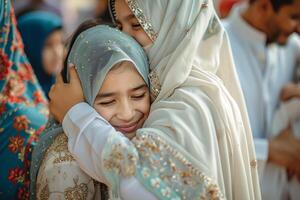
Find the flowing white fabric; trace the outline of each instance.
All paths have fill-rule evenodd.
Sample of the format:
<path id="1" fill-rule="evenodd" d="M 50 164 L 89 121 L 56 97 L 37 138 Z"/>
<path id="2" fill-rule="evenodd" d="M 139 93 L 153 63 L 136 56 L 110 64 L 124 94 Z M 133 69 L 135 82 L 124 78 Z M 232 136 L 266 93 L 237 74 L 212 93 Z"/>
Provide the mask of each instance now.
<path id="1" fill-rule="evenodd" d="M 252 136 L 243 98 L 233 62 L 230 48 L 227 37 L 214 11 L 212 1 L 194 0 L 127 0 L 129 6 L 154 42 L 148 53 L 151 69 L 157 76 L 160 86 L 154 85 L 154 87 L 161 88 L 160 92 L 152 106 L 150 115 L 144 126 L 149 128 L 145 128 L 138 131 L 137 135 L 150 134 L 164 136 L 168 135 L 170 139 L 180 145 L 180 150 L 192 156 L 194 165 L 207 175 L 216 180 L 222 191 L 227 199 L 261 199 Z"/>

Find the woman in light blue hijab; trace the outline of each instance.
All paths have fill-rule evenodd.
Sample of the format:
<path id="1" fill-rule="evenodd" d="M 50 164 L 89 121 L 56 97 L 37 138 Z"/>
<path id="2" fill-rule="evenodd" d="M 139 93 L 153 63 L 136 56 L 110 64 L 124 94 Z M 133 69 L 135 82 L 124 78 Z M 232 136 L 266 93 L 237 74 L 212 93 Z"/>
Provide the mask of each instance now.
<path id="1" fill-rule="evenodd" d="M 85 27 L 81 33 L 75 33 L 71 42 L 71 46 L 65 64 L 65 70 L 72 63 L 77 67 L 76 70 L 81 82 L 83 93 L 87 103 L 105 116 L 105 112 L 108 113 L 106 120 L 113 125 L 115 125 L 124 130 L 129 130 L 130 128 L 120 125 L 122 124 L 119 116 L 115 117 L 111 113 L 115 112 L 112 108 L 119 104 L 120 108 L 125 95 L 131 97 L 124 102 L 134 101 L 134 106 L 141 104 L 145 111 L 137 112 L 141 108 L 136 108 L 134 117 L 138 119 L 141 125 L 134 128 L 140 128 L 148 115 L 150 107 L 148 72 L 149 67 L 146 56 L 143 49 L 134 39 L 118 30 L 105 25 L 97 25 L 92 27 Z M 81 194 L 84 199 L 97 198 L 100 196 L 105 199 L 105 190 L 97 184 L 81 170 L 68 150 L 67 143 L 67 138 L 63 131 L 62 127 L 52 120 L 50 120 L 44 133 L 41 135 L 40 140 L 33 152 L 31 170 L 31 183 L 30 187 L 31 191 L 31 199 L 41 199 L 42 197 L 53 198 L 57 198 L 60 194 L 63 198 L 74 199 L 76 195 Z M 145 86 L 136 88 L 134 85 L 138 78 L 140 82 L 137 86 Z M 128 81 L 124 80 L 127 77 L 119 78 L 122 74 L 128 77 Z M 124 88 L 129 88 L 129 95 Z M 114 96 L 106 95 L 112 92 Z M 124 109 L 117 109 L 125 113 Z M 82 150 L 86 150 L 84 146 Z"/>

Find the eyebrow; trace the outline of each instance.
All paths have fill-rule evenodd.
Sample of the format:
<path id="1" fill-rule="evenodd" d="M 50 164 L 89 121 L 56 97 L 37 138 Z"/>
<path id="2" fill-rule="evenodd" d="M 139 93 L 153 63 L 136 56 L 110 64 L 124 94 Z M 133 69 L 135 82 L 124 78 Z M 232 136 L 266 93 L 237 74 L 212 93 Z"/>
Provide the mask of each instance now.
<path id="1" fill-rule="evenodd" d="M 105 93 L 99 94 L 95 97 L 98 98 L 102 98 L 114 96 L 116 93 L 112 93 L 114 92 L 110 93 Z M 144 84 L 144 83 L 134 88 L 130 89 L 130 91 L 135 91 L 139 90 L 143 88 L 148 88 L 146 84 Z"/>
<path id="2" fill-rule="evenodd" d="M 126 21 L 131 19 L 136 17 L 135 16 L 134 14 L 131 14 L 127 16 L 123 19 L 125 20 L 126 20 Z M 119 23 L 120 23 L 119 19 L 117 18 L 116 17 L 116 22 Z"/>

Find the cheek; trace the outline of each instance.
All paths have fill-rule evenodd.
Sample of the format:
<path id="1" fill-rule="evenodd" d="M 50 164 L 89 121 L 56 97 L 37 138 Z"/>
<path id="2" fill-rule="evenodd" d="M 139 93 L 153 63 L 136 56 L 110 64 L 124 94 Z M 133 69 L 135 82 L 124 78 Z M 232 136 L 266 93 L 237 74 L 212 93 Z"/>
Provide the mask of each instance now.
<path id="1" fill-rule="evenodd" d="M 145 97 L 145 99 L 137 103 L 135 103 L 136 106 L 136 110 L 143 114 L 146 117 L 148 117 L 150 110 L 150 99 L 148 98 L 146 99 Z"/>
<path id="2" fill-rule="evenodd" d="M 109 122 L 110 122 L 114 115 L 114 109 L 111 107 L 105 107 L 97 105 L 95 105 L 93 106 L 98 113 L 106 120 Z"/>
<path id="3" fill-rule="evenodd" d="M 143 29 L 138 30 L 140 31 L 135 31 L 134 34 L 134 38 L 139 42 L 141 46 L 146 46 L 151 44 L 152 42 L 151 40 Z"/>
<path id="4" fill-rule="evenodd" d="M 49 55 L 49 51 L 45 49 L 44 51 L 43 49 L 42 57 L 42 61 L 43 67 L 47 73 L 51 73 L 51 58 L 52 60 L 50 53 Z"/>

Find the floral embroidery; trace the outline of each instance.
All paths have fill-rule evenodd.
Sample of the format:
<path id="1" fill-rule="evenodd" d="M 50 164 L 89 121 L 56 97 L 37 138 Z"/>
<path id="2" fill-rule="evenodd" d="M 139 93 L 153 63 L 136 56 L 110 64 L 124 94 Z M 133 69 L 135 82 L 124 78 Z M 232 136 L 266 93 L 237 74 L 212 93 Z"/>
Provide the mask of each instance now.
<path id="1" fill-rule="evenodd" d="M 21 200 L 28 200 L 29 199 L 29 195 L 28 188 L 24 187 L 22 189 L 21 187 L 18 191 L 18 195 L 17 193 L 18 197 L 18 199 Z"/>
<path id="2" fill-rule="evenodd" d="M 171 196 L 171 189 L 168 187 L 161 189 L 161 192 L 164 197 L 170 198 Z"/>
<path id="3" fill-rule="evenodd" d="M 165 199 L 175 199 L 179 196 L 183 199 L 212 199 L 216 200 L 223 199 L 223 196 L 218 186 L 215 182 L 192 165 L 181 152 L 176 150 L 164 140 L 157 136 L 151 135 L 138 135 L 132 140 L 139 152 L 140 170 L 138 170 L 139 176 L 149 189 L 155 191 L 157 195 L 161 196 Z"/>
<path id="4" fill-rule="evenodd" d="M 20 183 L 24 182 L 25 175 L 25 171 L 23 169 L 19 168 L 13 168 L 15 169 L 10 169 L 9 171 L 8 180 L 9 180 L 14 184 Z"/>
<path id="5" fill-rule="evenodd" d="M 153 178 L 155 179 L 151 179 L 151 185 L 156 188 L 159 188 L 160 186 L 160 182 L 162 181 L 158 178 Z"/>
<path id="6" fill-rule="evenodd" d="M 2 115 L 6 110 L 6 105 L 4 103 L 0 103 L 0 115 Z"/>
<path id="7" fill-rule="evenodd" d="M 22 65 L 21 63 L 18 71 L 18 74 L 22 80 L 29 81 L 34 81 L 33 76 L 33 72 L 31 66 L 27 63 L 22 63 Z"/>
<path id="8" fill-rule="evenodd" d="M 143 12 L 138 6 L 136 0 L 128 0 L 127 2 L 129 7 L 139 22 L 141 26 L 142 26 L 144 30 L 153 42 L 155 41 L 158 35 L 155 31 L 152 25 L 149 20 L 150 19 L 147 19 Z"/>
<path id="9" fill-rule="evenodd" d="M 8 74 L 9 73 L 9 69 L 12 65 L 12 63 L 4 53 L 3 50 L 0 50 L 0 80 L 5 78 Z"/>
<path id="10" fill-rule="evenodd" d="M 86 183 L 82 183 L 78 185 L 78 179 L 74 179 L 75 186 L 67 188 L 64 192 L 64 197 L 65 195 L 66 200 L 86 200 L 86 199 L 88 195 L 88 185 Z"/>
<path id="11" fill-rule="evenodd" d="M 23 115 L 22 116 L 18 116 L 14 118 L 14 122 L 13 127 L 18 131 L 27 130 L 29 126 L 30 121 L 28 120 L 27 116 Z"/>
<path id="12" fill-rule="evenodd" d="M 9 148 L 11 152 L 16 153 L 16 152 L 21 150 L 22 147 L 24 142 L 24 138 L 20 137 L 22 136 L 16 135 L 18 136 L 10 137 L 9 141 L 10 139 L 10 144 L 8 145 L 8 149 Z"/>
<path id="13" fill-rule="evenodd" d="M 35 91 L 33 94 L 34 101 L 36 104 L 40 103 L 44 103 L 45 104 L 46 103 L 43 95 L 41 91 Z"/>
<path id="14" fill-rule="evenodd" d="M 109 151 L 108 155 L 105 156 L 104 163 L 104 168 L 108 170 L 113 171 L 118 174 L 121 174 L 126 177 L 134 175 L 136 170 L 137 162 L 137 157 L 133 152 L 129 152 L 126 150 L 128 146 L 128 144 L 121 141 L 115 141 L 113 145 L 112 143 L 111 151 Z M 112 140 L 113 136 L 108 139 Z"/>
<path id="15" fill-rule="evenodd" d="M 25 87 L 24 83 L 18 76 L 14 75 L 13 75 L 11 76 L 10 76 L 6 86 L 5 92 L 7 96 L 12 97 L 19 97 L 23 95 L 25 91 Z"/>

